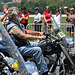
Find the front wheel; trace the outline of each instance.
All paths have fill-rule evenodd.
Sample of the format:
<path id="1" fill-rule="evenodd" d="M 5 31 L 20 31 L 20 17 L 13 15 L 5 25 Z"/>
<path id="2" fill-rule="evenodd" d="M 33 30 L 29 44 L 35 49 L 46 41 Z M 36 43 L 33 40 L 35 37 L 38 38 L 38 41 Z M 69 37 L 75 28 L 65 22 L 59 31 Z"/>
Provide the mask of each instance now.
<path id="1" fill-rule="evenodd" d="M 64 64 L 62 62 L 60 62 L 62 59 L 61 58 L 59 62 L 57 61 L 57 63 L 56 63 L 57 66 L 54 68 L 53 67 L 56 61 L 56 58 L 48 55 L 48 56 L 45 57 L 45 60 L 50 71 L 50 75 L 65 75 L 65 67 L 64 67 Z M 51 69 L 53 70 L 51 71 Z M 52 68 L 53 68 L 53 69 Z"/>

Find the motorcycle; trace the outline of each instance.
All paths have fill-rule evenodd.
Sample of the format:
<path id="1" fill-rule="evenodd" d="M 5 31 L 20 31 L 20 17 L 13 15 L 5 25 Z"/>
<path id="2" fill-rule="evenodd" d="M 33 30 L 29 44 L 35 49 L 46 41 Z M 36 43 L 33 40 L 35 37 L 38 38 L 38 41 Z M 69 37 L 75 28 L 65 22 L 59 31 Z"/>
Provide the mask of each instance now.
<path id="1" fill-rule="evenodd" d="M 39 75 L 38 71 L 36 67 L 35 63 L 31 62 L 25 62 L 24 58 L 22 57 L 18 49 L 13 42 L 8 33 L 2 24 L 0 20 L 0 75 Z"/>
<path id="2" fill-rule="evenodd" d="M 53 17 L 52 17 L 57 27 L 57 28 L 55 31 L 54 29 L 56 36 L 55 36 L 51 33 L 46 32 L 43 34 L 47 37 L 44 41 L 43 39 L 41 40 L 36 44 L 34 42 L 34 45 L 36 45 L 40 47 L 41 47 L 41 48 L 43 52 L 43 54 L 45 58 L 45 60 L 48 66 L 49 70 L 49 75 L 58 75 L 56 74 L 63 75 L 71 75 L 75 74 L 75 70 L 74 72 L 75 66 L 75 61 L 74 63 L 75 54 L 72 53 L 71 48 L 73 48 L 74 44 L 73 40 L 72 42 L 73 38 L 71 37 L 66 37 L 64 33 L 62 31 L 58 25 L 55 21 Z M 33 61 L 31 58 L 30 61 Z"/>
<path id="3" fill-rule="evenodd" d="M 73 59 L 74 59 L 75 55 L 71 53 L 70 47 L 72 47 L 74 43 L 72 40 L 72 38 L 66 37 L 65 36 L 60 29 L 56 23 L 57 27 L 56 35 L 59 37 L 56 37 L 49 33 L 50 34 L 46 33 L 44 34 L 48 37 L 44 40 L 42 40 L 36 45 L 42 48 L 44 56 L 45 56 L 45 59 L 49 69 L 49 75 L 57 75 L 59 72 L 59 75 L 66 75 L 73 74 L 71 75 L 75 74 L 74 71 L 75 67 L 74 63 L 75 63 Z M 7 47 L 3 49 L 5 50 L 2 50 L 2 48 L 0 50 L 6 52 L 6 50 L 8 54 L 4 56 L 3 57 L 7 56 L 9 53 L 9 56 L 13 57 L 14 59 L 18 61 L 20 68 L 20 75 L 39 75 L 37 68 L 35 64 L 35 62 L 31 62 L 35 60 L 31 59 L 33 58 L 29 59 L 26 63 L 20 54 L 17 48 L 14 44 L 6 31 L 1 23 L 0 24 L 1 24 L 0 29 L 1 30 L 2 42 L 4 43 L 0 44 L 4 46 L 3 47 Z M 8 64 L 8 68 L 10 69 L 10 73 L 11 71 L 12 73 L 11 68 Z M 60 54 L 64 53 L 62 54 L 66 56 L 63 60 L 63 56 Z M 32 65 L 34 68 L 35 69 L 32 69 Z M 69 66 L 68 67 L 68 68 L 65 67 Z M 2 44 L 5 43 L 4 45 Z M 6 54 L 5 52 L 4 54 Z M 55 40 L 52 40 L 53 39 Z M 72 65 L 69 65 L 70 64 Z"/>
<path id="4" fill-rule="evenodd" d="M 48 38 L 46 40 L 43 40 L 37 45 L 42 48 L 44 56 L 49 69 L 49 71 L 51 75 L 57 75 L 59 73 L 59 75 L 67 75 L 70 74 L 70 72 L 68 72 L 71 68 L 70 67 L 74 68 L 73 65 L 74 62 L 71 60 L 74 59 L 75 55 L 73 54 L 72 53 L 70 49 L 70 46 L 73 47 L 72 45 L 73 45 L 73 41 L 72 41 L 72 38 L 69 38 L 69 37 L 63 37 L 63 39 L 62 40 L 55 38 L 53 35 L 50 34 L 46 34 L 46 36 L 48 36 Z M 74 71 L 74 69 L 72 69 L 71 73 L 74 73 L 72 71 Z M 67 47 L 64 42 L 67 42 Z M 54 40 L 51 39 L 51 37 L 54 38 Z M 66 40 L 64 40 L 64 42 L 63 42 L 63 39 L 66 39 Z M 66 67 L 69 65 L 69 68 Z M 63 55 L 65 55 L 65 59 Z M 69 41 L 68 43 L 67 41 Z M 69 64 L 71 64 L 70 66 Z M 71 43 L 71 44 L 68 44 Z M 66 41 L 66 40 L 68 40 Z M 64 47 L 64 46 L 66 46 Z M 68 62 L 70 62 L 68 63 Z M 68 60 L 68 61 L 67 60 Z M 67 62 L 66 61 L 67 61 Z M 68 74 L 67 73 L 68 73 Z"/>

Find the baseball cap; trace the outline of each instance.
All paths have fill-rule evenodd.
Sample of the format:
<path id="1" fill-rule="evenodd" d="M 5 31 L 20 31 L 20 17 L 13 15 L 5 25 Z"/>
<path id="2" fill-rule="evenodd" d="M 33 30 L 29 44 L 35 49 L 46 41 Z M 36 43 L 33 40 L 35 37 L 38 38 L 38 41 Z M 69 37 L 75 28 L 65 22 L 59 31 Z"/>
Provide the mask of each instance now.
<path id="1" fill-rule="evenodd" d="M 39 10 L 39 8 L 37 7 L 35 7 L 34 10 Z"/>

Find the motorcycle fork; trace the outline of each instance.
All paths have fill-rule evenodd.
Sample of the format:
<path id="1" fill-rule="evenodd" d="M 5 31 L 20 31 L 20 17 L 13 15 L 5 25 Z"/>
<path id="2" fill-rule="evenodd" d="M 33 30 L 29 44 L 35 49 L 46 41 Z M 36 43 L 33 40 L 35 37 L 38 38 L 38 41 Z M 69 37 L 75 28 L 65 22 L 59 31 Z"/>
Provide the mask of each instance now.
<path id="1" fill-rule="evenodd" d="M 65 55 L 68 59 L 72 65 L 74 70 L 75 70 L 75 65 L 72 60 L 69 54 L 66 49 L 67 48 L 62 49 L 62 51 L 63 51 Z M 62 46 L 61 45 L 61 47 L 62 47 Z"/>
<path id="2" fill-rule="evenodd" d="M 56 62 L 53 64 L 52 65 L 49 71 L 53 73 L 54 72 L 56 68 L 60 57 L 61 52 L 60 50 L 57 54 Z"/>

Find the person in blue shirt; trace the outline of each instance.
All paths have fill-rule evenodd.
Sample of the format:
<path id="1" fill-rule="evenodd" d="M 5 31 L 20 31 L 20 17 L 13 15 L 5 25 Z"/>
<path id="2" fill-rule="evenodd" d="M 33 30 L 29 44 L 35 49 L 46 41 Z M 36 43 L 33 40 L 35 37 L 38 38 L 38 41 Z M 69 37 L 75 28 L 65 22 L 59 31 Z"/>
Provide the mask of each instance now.
<path id="1" fill-rule="evenodd" d="M 35 10 L 35 14 L 34 21 L 33 25 L 35 25 L 35 31 L 40 31 L 41 33 L 41 24 L 39 23 L 42 23 L 41 19 L 42 21 L 42 16 L 39 12 L 39 8 L 37 7 L 35 7 L 34 10 Z"/>

